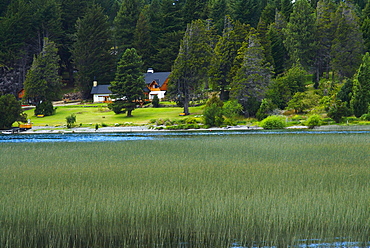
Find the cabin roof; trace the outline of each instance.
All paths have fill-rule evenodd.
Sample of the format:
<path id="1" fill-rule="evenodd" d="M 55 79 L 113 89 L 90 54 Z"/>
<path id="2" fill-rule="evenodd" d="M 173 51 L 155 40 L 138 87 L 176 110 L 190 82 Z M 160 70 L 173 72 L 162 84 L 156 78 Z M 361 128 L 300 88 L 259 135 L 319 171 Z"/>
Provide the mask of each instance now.
<path id="1" fill-rule="evenodd" d="M 109 89 L 108 87 L 110 87 L 110 85 L 98 85 L 94 87 L 93 87 L 91 91 L 91 94 L 112 94 L 112 93 Z"/>
<path id="2" fill-rule="evenodd" d="M 169 77 L 170 73 L 171 72 L 156 72 L 154 73 L 146 73 L 145 76 L 145 83 L 148 85 L 154 81 L 156 81 L 159 86 L 161 87 L 167 79 Z"/>

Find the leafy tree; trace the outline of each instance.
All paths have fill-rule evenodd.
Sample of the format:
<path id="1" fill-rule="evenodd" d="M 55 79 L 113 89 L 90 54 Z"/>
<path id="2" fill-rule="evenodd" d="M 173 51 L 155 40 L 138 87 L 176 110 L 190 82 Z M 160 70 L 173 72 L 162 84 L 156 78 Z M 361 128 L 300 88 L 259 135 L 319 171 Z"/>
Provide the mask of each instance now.
<path id="1" fill-rule="evenodd" d="M 49 102 L 49 103 L 53 100 L 59 99 L 61 90 L 62 84 L 61 78 L 58 73 L 59 65 L 59 57 L 57 53 L 58 49 L 56 48 L 55 43 L 45 38 L 44 41 L 44 46 L 42 52 L 36 57 L 35 57 L 31 67 L 27 74 L 26 79 L 24 83 L 25 93 L 24 97 L 33 103 L 37 105 L 43 102 Z M 41 113 L 39 114 L 49 115 L 49 113 Z"/>
<path id="2" fill-rule="evenodd" d="M 111 90 L 113 98 L 117 100 L 112 103 L 112 107 L 116 109 L 114 112 L 121 112 L 122 109 L 127 112 L 127 117 L 131 117 L 133 111 L 138 103 L 143 100 L 143 89 L 145 88 L 145 84 L 144 75 L 141 71 L 142 65 L 142 61 L 140 56 L 139 56 L 134 48 L 126 49 L 118 64 L 116 73 L 115 77 L 115 81 L 112 81 L 109 89 Z"/>
<path id="3" fill-rule="evenodd" d="M 216 45 L 214 49 L 214 55 L 212 58 L 211 64 L 209 72 L 210 76 L 210 84 L 212 89 L 220 92 L 220 99 L 224 101 L 229 99 L 230 83 L 232 82 L 233 72 L 232 70 L 233 64 L 239 50 L 248 34 L 250 28 L 246 25 L 244 25 L 239 22 L 235 22 L 233 23 L 229 16 L 225 16 L 225 28 L 222 35 Z"/>
<path id="4" fill-rule="evenodd" d="M 348 78 L 352 77 L 361 63 L 361 59 L 363 54 L 364 49 L 363 40 L 358 23 L 358 19 L 354 10 L 351 6 L 345 3 L 341 3 L 336 13 L 335 21 L 337 25 L 331 53 L 332 61 L 331 60 L 332 69 L 338 73 L 341 78 L 347 77 Z"/>
<path id="5" fill-rule="evenodd" d="M 91 93 L 92 83 L 94 79 L 104 84 L 109 84 L 112 78 L 114 66 L 114 57 L 111 50 L 112 46 L 111 37 L 112 37 L 109 23 L 107 22 L 108 18 L 103 12 L 103 9 L 99 6 L 95 4 L 88 8 L 83 18 L 77 20 L 76 29 L 77 29 L 75 37 L 76 40 L 73 46 L 73 53 L 74 61 L 78 71 L 77 76 L 77 81 L 78 87 L 82 93 L 83 98 L 87 99 L 91 98 L 90 91 Z"/>
<path id="6" fill-rule="evenodd" d="M 304 111 L 311 109 L 319 103 L 320 96 L 315 93 L 315 92 L 309 91 L 305 91 L 307 92 L 297 92 L 288 103 L 287 109 L 294 109 L 297 113 L 301 113 Z"/>
<path id="7" fill-rule="evenodd" d="M 204 124 L 211 127 L 216 126 L 221 126 L 223 122 L 224 121 L 222 108 L 224 104 L 223 103 L 216 95 L 213 95 L 207 102 L 205 107 L 203 113 Z"/>
<path id="8" fill-rule="evenodd" d="M 244 111 L 246 111 L 247 115 L 254 115 L 260 104 L 257 104 L 257 108 L 253 110 L 252 109 L 250 104 L 254 105 L 255 100 L 260 103 L 264 96 L 271 79 L 272 73 L 272 69 L 266 62 L 263 49 L 255 33 L 251 32 L 247 43 L 246 41 L 239 51 L 239 53 L 242 59 L 242 63 L 231 85 L 231 94 L 232 98 L 237 99 L 239 103 L 243 105 Z"/>
<path id="9" fill-rule="evenodd" d="M 170 76 L 169 85 L 170 94 L 184 105 L 184 112 L 187 116 L 189 113 L 189 102 L 192 96 L 198 93 L 201 87 L 205 82 L 210 59 L 212 54 L 212 50 L 210 45 L 208 32 L 205 24 L 202 20 L 197 20 L 188 25 L 188 26 L 181 44 L 178 56 L 175 61 L 172 72 Z"/>
<path id="10" fill-rule="evenodd" d="M 359 68 L 357 72 L 356 77 L 353 83 L 353 95 L 351 100 L 351 104 L 355 117 L 359 117 L 367 112 L 369 107 L 370 99 L 370 54 L 367 52 L 363 57 L 362 63 Z"/>
<path id="11" fill-rule="evenodd" d="M 275 108 L 276 110 L 276 105 L 272 103 L 273 102 L 269 99 L 265 99 L 267 98 L 263 99 L 259 108 L 256 114 L 257 119 L 260 121 L 266 118 L 270 114 L 272 113 Z"/>
<path id="12" fill-rule="evenodd" d="M 293 63 L 299 61 L 306 70 L 310 69 L 313 64 L 314 53 L 316 44 L 315 43 L 314 30 L 314 26 L 315 22 L 313 10 L 307 0 L 297 0 L 294 5 L 293 10 L 286 28 L 284 31 L 285 35 L 285 39 L 284 43 L 288 51 L 290 58 Z"/>
<path id="13" fill-rule="evenodd" d="M 337 99 L 343 101 L 341 102 L 345 102 L 347 107 L 350 108 L 350 102 L 352 97 L 353 89 L 353 80 L 351 79 L 346 79 L 343 85 L 338 92 L 336 97 Z"/>
<path id="14" fill-rule="evenodd" d="M 338 99 L 335 102 L 330 105 L 328 111 L 327 115 L 331 118 L 337 123 L 341 122 L 344 116 L 348 116 L 351 115 L 351 111 L 350 108 L 347 107 L 347 103 L 342 101 Z"/>
<path id="15" fill-rule="evenodd" d="M 11 127 L 14 122 L 19 121 L 25 122 L 26 121 L 26 117 L 23 113 L 23 111 L 20 102 L 15 99 L 14 95 L 9 94 L 5 94 L 7 95 L 1 95 L 0 98 L 0 129 L 7 129 Z"/>

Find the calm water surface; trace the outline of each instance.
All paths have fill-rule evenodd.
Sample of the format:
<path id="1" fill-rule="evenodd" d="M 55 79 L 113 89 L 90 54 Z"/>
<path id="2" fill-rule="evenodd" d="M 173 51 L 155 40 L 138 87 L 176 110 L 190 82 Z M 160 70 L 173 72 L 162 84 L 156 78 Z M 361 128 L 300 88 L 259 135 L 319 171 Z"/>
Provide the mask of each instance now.
<path id="1" fill-rule="evenodd" d="M 370 131 L 325 131 L 303 130 L 298 131 L 294 130 L 268 131 L 264 130 L 252 131 L 247 130 L 239 131 L 213 131 L 176 131 L 146 132 L 132 132 L 110 133 L 51 133 L 43 134 L 45 133 L 25 134 L 0 134 L 0 143 L 26 143 L 49 142 L 100 142 L 107 141 L 111 142 L 120 141 L 148 140 L 161 139 L 176 139 L 197 137 L 204 136 L 213 136 L 236 135 L 271 135 L 304 134 L 357 134 L 359 133 L 370 134 Z"/>

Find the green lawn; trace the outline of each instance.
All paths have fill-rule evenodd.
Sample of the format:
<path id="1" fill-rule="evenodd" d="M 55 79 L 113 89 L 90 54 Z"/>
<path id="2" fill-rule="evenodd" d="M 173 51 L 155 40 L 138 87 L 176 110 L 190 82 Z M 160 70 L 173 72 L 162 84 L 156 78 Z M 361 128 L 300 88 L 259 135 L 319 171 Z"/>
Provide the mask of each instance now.
<path id="1" fill-rule="evenodd" d="M 178 107 L 154 108 L 149 107 L 147 108 L 141 108 L 135 109 L 132 113 L 134 117 L 127 117 L 126 114 L 116 114 L 108 109 L 106 104 L 88 104 L 84 105 L 57 106 L 56 115 L 39 118 L 35 116 L 33 110 L 29 110 L 25 111 L 34 126 L 57 126 L 66 124 L 66 117 L 72 114 L 76 114 L 76 124 L 88 125 L 103 124 L 110 125 L 130 123 L 141 125 L 146 124 L 152 119 L 181 119 L 189 117 L 178 116 L 183 112 L 183 109 Z M 198 107 L 190 107 L 191 116 L 201 115 L 203 111 L 203 106 Z"/>

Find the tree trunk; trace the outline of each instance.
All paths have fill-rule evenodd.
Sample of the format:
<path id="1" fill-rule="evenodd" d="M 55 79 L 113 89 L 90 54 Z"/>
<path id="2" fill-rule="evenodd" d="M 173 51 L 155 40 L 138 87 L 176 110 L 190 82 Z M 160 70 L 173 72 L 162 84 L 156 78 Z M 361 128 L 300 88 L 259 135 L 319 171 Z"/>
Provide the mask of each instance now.
<path id="1" fill-rule="evenodd" d="M 189 111 L 189 96 L 187 95 L 185 95 L 183 105 L 184 103 L 184 113 L 185 115 L 189 115 L 190 114 Z"/>
<path id="2" fill-rule="evenodd" d="M 134 110 L 130 109 L 127 109 L 127 117 L 132 117 L 132 111 Z"/>

